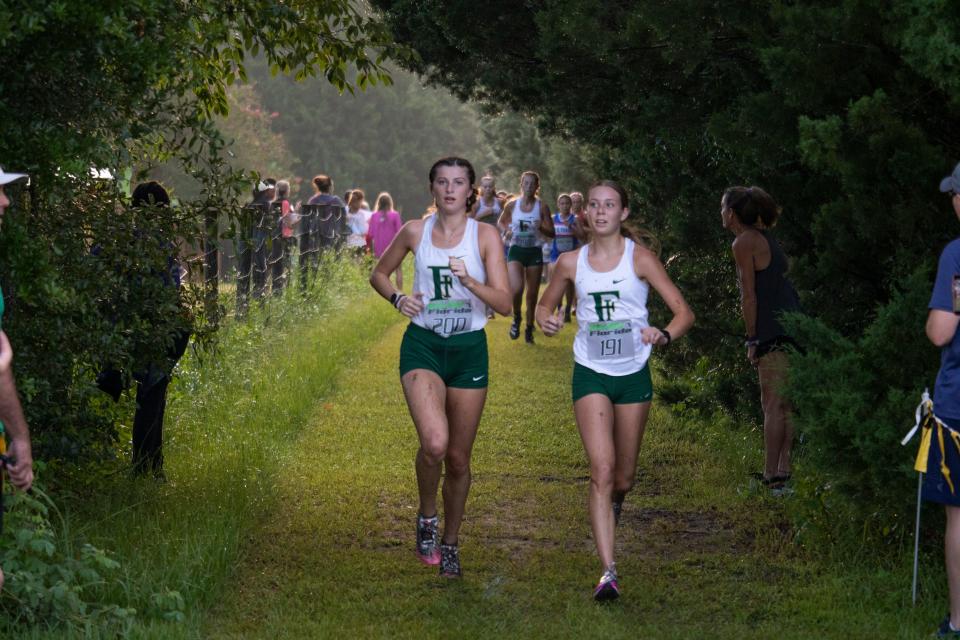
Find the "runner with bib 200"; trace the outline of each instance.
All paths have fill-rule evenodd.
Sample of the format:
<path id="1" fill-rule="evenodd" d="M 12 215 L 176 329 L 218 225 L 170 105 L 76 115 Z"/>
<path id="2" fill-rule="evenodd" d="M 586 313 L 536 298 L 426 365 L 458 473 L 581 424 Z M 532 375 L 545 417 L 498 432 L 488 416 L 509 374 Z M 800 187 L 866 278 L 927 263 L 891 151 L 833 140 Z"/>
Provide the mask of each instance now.
<path id="1" fill-rule="evenodd" d="M 534 309 L 538 298 L 543 266 L 543 253 L 541 237 L 554 238 L 554 233 L 552 216 L 549 207 L 537 197 L 540 184 L 539 174 L 525 170 L 520 179 L 521 196 L 507 203 L 498 223 L 501 229 L 507 234 L 509 245 L 507 263 L 510 285 L 513 295 L 513 310 L 514 318 L 510 330 L 510 339 L 517 339 L 519 335 L 524 288 L 526 287 L 527 311 L 525 337 L 527 343 L 533 344 Z"/>
<path id="2" fill-rule="evenodd" d="M 603 573 L 593 593 L 596 600 L 609 600 L 620 596 L 614 556 L 614 529 L 619 520 L 624 497 L 635 481 L 637 458 L 653 394 L 648 362 L 653 346 L 665 346 L 688 331 L 695 317 L 676 286 L 672 283 L 656 254 L 639 242 L 639 234 L 623 225 L 629 214 L 627 193 L 616 183 L 606 180 L 597 183 L 589 190 L 585 218 L 590 241 L 585 246 L 560 256 L 552 279 L 536 309 L 537 321 L 546 336 L 555 335 L 565 324 L 557 308 L 567 284 L 575 283 L 578 331 L 575 338 L 572 392 L 576 421 L 591 467 L 589 510 L 592 529 Z M 648 324 L 647 297 L 651 286 L 661 295 L 674 316 L 663 330 Z"/>
<path id="3" fill-rule="evenodd" d="M 401 384 L 420 440 L 415 463 L 419 495 L 419 510 L 416 527 L 416 554 L 425 565 L 440 565 L 440 576 L 460 577 L 458 537 L 471 480 L 470 457 L 488 387 L 488 356 L 485 330 L 487 305 L 505 316 L 510 310 L 510 293 L 500 235 L 493 226 L 479 223 L 466 215 L 476 198 L 474 168 L 463 158 L 450 157 L 437 161 L 430 170 L 429 179 L 437 213 L 405 224 L 378 262 L 370 279 L 373 287 L 411 321 L 403 338 L 400 355 Z M 400 265 L 407 253 L 414 253 L 414 287 L 409 297 L 393 287 L 389 277 Z M 445 527 L 440 539 L 437 492 L 444 470 L 443 500 Z"/>

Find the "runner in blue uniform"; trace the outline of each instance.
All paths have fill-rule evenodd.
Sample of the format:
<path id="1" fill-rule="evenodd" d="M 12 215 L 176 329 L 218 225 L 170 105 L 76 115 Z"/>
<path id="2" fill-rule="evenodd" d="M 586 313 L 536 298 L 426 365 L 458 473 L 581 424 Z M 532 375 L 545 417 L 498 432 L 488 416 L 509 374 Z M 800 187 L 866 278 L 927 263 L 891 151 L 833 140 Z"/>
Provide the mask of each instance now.
<path id="1" fill-rule="evenodd" d="M 569 194 L 561 194 L 557 201 L 558 212 L 553 217 L 555 236 L 551 244 L 550 261 L 548 269 L 551 275 L 561 254 L 574 250 L 579 246 L 583 234 L 579 229 L 576 214 L 572 212 L 572 200 Z M 566 303 L 564 307 L 564 322 L 570 322 L 573 302 L 575 295 L 575 286 L 571 282 L 565 291 Z"/>

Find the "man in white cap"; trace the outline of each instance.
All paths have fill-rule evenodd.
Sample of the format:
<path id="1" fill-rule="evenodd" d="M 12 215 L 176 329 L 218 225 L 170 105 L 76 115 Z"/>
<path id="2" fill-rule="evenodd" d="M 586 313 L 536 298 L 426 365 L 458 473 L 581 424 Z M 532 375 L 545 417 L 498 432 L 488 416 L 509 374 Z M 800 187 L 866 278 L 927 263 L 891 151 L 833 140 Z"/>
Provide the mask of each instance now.
<path id="1" fill-rule="evenodd" d="M 0 424 L 0 434 L 4 431 L 9 442 L 9 449 L 3 463 L 14 486 L 22 490 L 29 490 L 33 481 L 33 462 L 29 431 L 18 396 L 12 369 L 13 351 L 5 333 L 0 329 Z M 7 173 L 0 166 L 0 224 L 10 201 L 5 192 L 5 186 L 28 178 L 25 174 Z M 0 327 L 2 327 L 3 301 L 2 291 L 0 291 Z M 3 435 L 0 436 L 0 453 L 4 448 Z M 3 584 L 3 573 L 0 569 L 0 589 Z"/>

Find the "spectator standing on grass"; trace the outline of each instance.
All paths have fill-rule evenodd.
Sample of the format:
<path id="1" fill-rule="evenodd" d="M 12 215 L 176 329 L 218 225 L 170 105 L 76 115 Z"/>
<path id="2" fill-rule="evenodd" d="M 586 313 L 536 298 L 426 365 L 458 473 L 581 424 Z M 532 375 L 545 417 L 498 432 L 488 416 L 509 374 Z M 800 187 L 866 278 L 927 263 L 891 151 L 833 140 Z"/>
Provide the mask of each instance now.
<path id="1" fill-rule="evenodd" d="M 0 438 L 6 437 L 9 442 L 7 454 L 11 463 L 3 465 L 11 481 L 18 489 L 26 491 L 31 488 L 33 481 L 33 461 L 29 430 L 19 399 L 12 368 L 13 351 L 7 336 L 2 330 L 2 318 L 4 307 L 2 291 L 0 291 Z M 0 166 L 0 225 L 7 207 L 12 204 L 5 192 L 5 186 L 28 179 L 26 174 L 7 173 Z M 4 577 L 0 568 L 0 589 L 2 589 Z"/>
<path id="2" fill-rule="evenodd" d="M 402 226 L 402 221 L 399 213 L 394 210 L 394 202 L 389 192 L 383 192 L 378 195 L 376 209 L 369 221 L 367 236 L 369 244 L 375 258 L 379 259 L 387 249 Z M 402 266 L 395 271 L 396 286 L 398 290 L 402 290 Z"/>
<path id="3" fill-rule="evenodd" d="M 277 227 L 273 235 L 273 244 L 270 253 L 272 292 L 275 296 L 282 294 L 293 240 L 293 210 L 289 199 L 290 187 L 289 181 L 279 180 L 276 185 L 276 197 L 273 203 L 274 209 L 278 215 L 276 219 Z"/>
<path id="4" fill-rule="evenodd" d="M 316 205 L 332 204 L 344 208 L 345 206 L 344 201 L 339 196 L 332 194 L 334 184 L 332 179 L 328 176 L 324 174 L 317 174 L 312 181 L 316 193 L 309 199 L 307 204 Z"/>
<path id="5" fill-rule="evenodd" d="M 936 380 L 933 399 L 934 413 L 951 434 L 943 434 L 943 439 L 931 438 L 927 468 L 922 489 L 923 500 L 944 504 L 946 513 L 945 560 L 949 591 L 949 611 L 937 631 L 937 637 L 960 638 L 960 486 L 960 452 L 953 437 L 960 431 L 960 339 L 957 328 L 960 317 L 960 236 L 946 246 L 940 257 L 926 324 L 926 335 L 934 345 L 941 348 L 941 366 Z M 953 212 L 960 219 L 960 163 L 951 175 L 941 180 L 940 191 L 949 194 Z M 943 462 L 952 478 L 952 484 L 943 472 Z"/>
<path id="6" fill-rule="evenodd" d="M 252 204 L 257 206 L 253 222 L 254 226 L 252 236 L 253 244 L 252 248 L 253 290 L 253 296 L 258 299 L 263 299 L 265 293 L 268 273 L 268 252 L 267 243 L 269 232 L 267 221 L 269 217 L 272 204 L 276 196 L 276 179 L 268 178 L 258 183 L 255 188 Z"/>
<path id="7" fill-rule="evenodd" d="M 365 196 L 364 192 L 360 189 L 355 189 L 350 192 L 349 196 L 347 214 L 347 222 L 350 232 L 346 242 L 347 247 L 355 251 L 358 255 L 362 255 L 365 251 L 366 247 L 366 239 L 368 227 L 368 222 L 370 211 L 363 208 L 363 203 Z"/>
<path id="8" fill-rule="evenodd" d="M 787 373 L 788 362 L 786 349 L 797 344 L 786 332 L 778 320 L 781 314 L 800 310 L 798 294 L 786 276 L 788 268 L 787 258 L 770 231 L 780 215 L 780 209 L 770 195 L 759 187 L 734 186 L 725 190 L 721 202 L 721 220 L 723 227 L 735 235 L 732 247 L 741 294 L 741 309 L 746 331 L 746 357 L 758 372 L 764 421 L 764 470 L 757 478 L 776 496 L 790 490 L 785 484 L 791 479 L 791 454 L 793 438 L 792 408 L 781 392 Z"/>
<path id="9" fill-rule="evenodd" d="M 150 336 L 149 340 L 167 343 L 164 357 L 158 361 L 149 363 L 142 369 L 133 374 L 137 382 L 136 407 L 133 424 L 133 470 L 135 475 L 144 475 L 150 471 L 156 480 L 165 481 L 163 469 L 163 425 L 167 391 L 173 370 L 185 351 L 191 334 L 184 315 L 183 322 L 172 334 Z M 164 187 L 154 180 L 137 186 L 132 195 L 133 208 L 170 207 L 170 199 Z M 181 286 L 181 266 L 173 255 L 173 241 L 164 240 L 171 250 L 162 278 L 164 283 L 178 292 Z"/>

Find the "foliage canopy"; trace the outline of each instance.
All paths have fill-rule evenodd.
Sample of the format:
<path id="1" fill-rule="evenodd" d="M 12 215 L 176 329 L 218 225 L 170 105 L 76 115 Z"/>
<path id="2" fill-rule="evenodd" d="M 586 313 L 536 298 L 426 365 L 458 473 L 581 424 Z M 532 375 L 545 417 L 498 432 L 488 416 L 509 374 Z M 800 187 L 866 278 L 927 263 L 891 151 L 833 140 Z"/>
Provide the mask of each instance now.
<path id="1" fill-rule="evenodd" d="M 91 385 L 96 371 L 108 364 L 134 371 L 151 361 L 192 311 L 196 330 L 203 336 L 213 330 L 211 309 L 202 308 L 199 284 L 188 288 L 179 301 L 167 295 L 157 274 L 165 270 L 170 251 L 164 243 L 178 236 L 184 244 L 198 244 L 207 213 L 233 213 L 250 179 L 224 160 L 224 143 L 215 120 L 227 112 L 227 87 L 247 77 L 247 56 L 260 55 L 274 72 L 321 79 L 344 91 L 390 81 L 384 62 L 399 52 L 378 20 L 346 0 L 196 0 L 112 2 L 101 0 L 86 2 L 0 0 L 0 165 L 32 174 L 29 193 L 13 190 L 18 206 L 8 215 L 0 239 L 0 278 L 10 306 L 4 325 L 15 346 L 18 380 L 41 455 L 84 457 L 110 452 L 115 421 Z M 172 210 L 133 218 L 125 189 L 159 162 L 176 162 L 202 186 L 201 191 Z M 117 180 L 96 180 L 90 168 L 110 168 Z M 92 247 L 105 249 L 92 259 Z"/>

